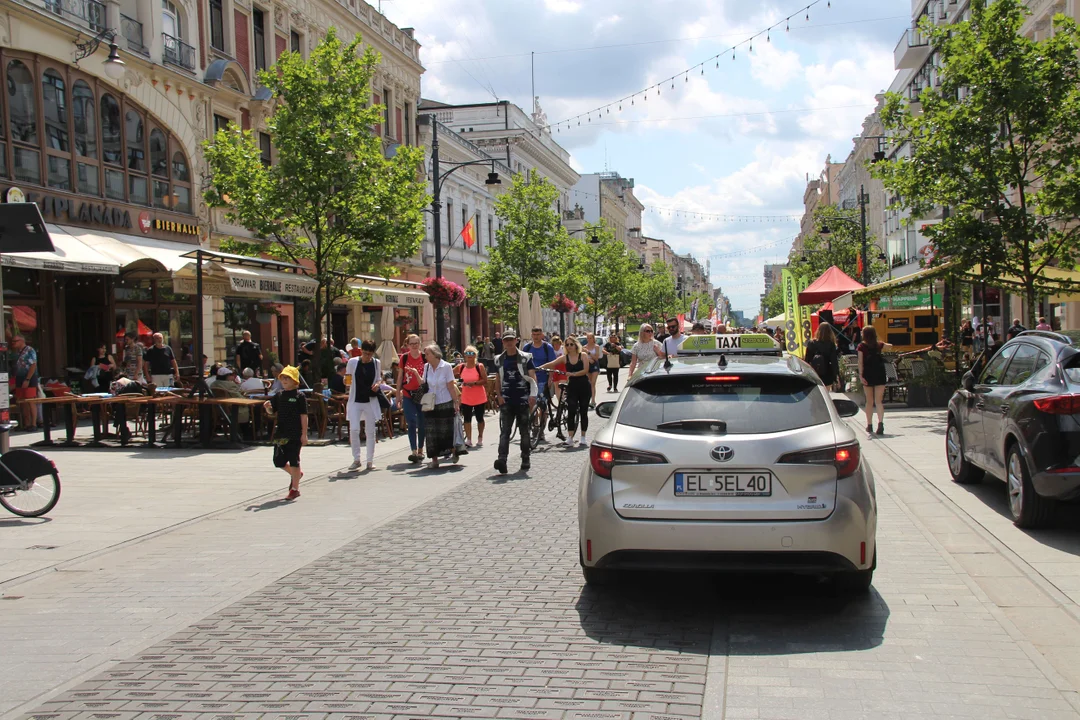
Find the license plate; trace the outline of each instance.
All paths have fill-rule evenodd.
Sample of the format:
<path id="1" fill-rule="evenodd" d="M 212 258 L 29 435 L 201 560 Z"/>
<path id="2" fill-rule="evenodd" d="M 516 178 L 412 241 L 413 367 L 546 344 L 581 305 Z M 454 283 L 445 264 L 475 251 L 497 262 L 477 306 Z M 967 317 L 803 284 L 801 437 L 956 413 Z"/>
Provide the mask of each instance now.
<path id="1" fill-rule="evenodd" d="M 752 472 L 716 473 L 711 472 L 695 473 L 675 473 L 675 496 L 746 497 L 764 497 L 771 496 L 772 478 L 771 472 Z"/>

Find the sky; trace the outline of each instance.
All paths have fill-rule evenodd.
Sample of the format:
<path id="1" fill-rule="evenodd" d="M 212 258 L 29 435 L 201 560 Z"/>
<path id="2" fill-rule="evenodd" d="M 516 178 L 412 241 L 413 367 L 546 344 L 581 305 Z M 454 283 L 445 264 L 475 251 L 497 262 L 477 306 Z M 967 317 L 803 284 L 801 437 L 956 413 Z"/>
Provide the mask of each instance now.
<path id="1" fill-rule="evenodd" d="M 552 125 L 636 93 L 635 100 L 560 127 L 553 136 L 570 154 L 578 172 L 614 171 L 635 180 L 635 195 L 645 206 L 643 234 L 667 240 L 676 251 L 710 261 L 713 284 L 724 289 L 734 309 L 757 315 L 765 263 L 784 262 L 798 228 L 807 176 L 817 177 L 829 155 L 835 163 L 846 159 L 864 118 L 894 78 L 893 49 L 910 20 L 910 0 L 820 0 L 807 11 L 799 11 L 814 0 L 554 0 L 382 0 L 382 12 L 399 27 L 413 27 L 422 49 L 422 97 L 452 104 L 506 99 L 531 112 L 531 82 Z M 747 39 L 779 22 L 778 27 L 748 43 Z M 662 81 L 659 94 L 654 87 L 644 101 L 641 91 Z M 745 218 L 694 217 L 692 212 Z"/>

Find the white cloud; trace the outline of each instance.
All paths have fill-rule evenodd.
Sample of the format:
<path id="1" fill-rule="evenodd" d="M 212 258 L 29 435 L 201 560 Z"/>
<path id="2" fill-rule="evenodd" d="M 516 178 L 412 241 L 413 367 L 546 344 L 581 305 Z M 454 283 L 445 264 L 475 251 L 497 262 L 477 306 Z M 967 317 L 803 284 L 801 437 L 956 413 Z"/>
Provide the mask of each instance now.
<path id="1" fill-rule="evenodd" d="M 804 72 L 798 53 L 790 50 L 781 50 L 772 42 L 763 44 L 759 43 L 750 57 L 751 73 L 752 77 L 766 87 L 772 90 L 780 90 L 799 77 Z"/>
<path id="2" fill-rule="evenodd" d="M 549 11 L 562 14 L 565 13 L 577 13 L 581 11 L 582 7 L 582 3 L 574 0 L 544 0 L 544 5 Z"/>

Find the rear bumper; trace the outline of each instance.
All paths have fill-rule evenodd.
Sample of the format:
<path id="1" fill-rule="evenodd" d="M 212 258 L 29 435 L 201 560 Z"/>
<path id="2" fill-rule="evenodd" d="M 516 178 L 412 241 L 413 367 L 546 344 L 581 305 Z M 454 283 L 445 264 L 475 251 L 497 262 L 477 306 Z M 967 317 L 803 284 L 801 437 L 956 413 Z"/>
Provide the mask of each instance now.
<path id="1" fill-rule="evenodd" d="M 1080 473 L 1061 473 L 1039 472 L 1032 475 L 1032 483 L 1036 493 L 1040 496 L 1062 501 L 1080 500 Z"/>
<path id="2" fill-rule="evenodd" d="M 579 509 L 579 528 L 583 564 L 602 568 L 700 570 L 772 571 L 822 573 L 864 570 L 872 567 L 876 545 L 876 501 L 873 495 L 871 478 L 856 480 L 856 476 L 839 481 L 844 492 L 838 493 L 834 512 L 823 520 L 791 522 L 743 521 L 739 522 L 639 520 L 623 518 L 615 511 L 608 481 L 592 476 L 583 483 Z"/>

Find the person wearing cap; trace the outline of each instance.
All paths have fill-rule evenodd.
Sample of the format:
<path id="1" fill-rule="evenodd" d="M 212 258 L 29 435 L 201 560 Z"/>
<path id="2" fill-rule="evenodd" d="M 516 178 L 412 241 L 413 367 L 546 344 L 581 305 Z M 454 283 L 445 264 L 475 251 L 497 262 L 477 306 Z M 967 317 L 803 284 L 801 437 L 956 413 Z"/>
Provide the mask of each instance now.
<path id="1" fill-rule="evenodd" d="M 300 376 L 298 367 L 288 365 L 281 370 L 278 377 L 282 390 L 263 405 L 268 416 L 276 418 L 273 461 L 275 466 L 286 471 L 290 479 L 287 500 L 294 500 L 300 496 L 299 483 L 303 475 L 300 463 L 301 447 L 307 444 L 308 426 L 308 415 L 306 398 L 298 392 Z"/>
<path id="2" fill-rule="evenodd" d="M 493 467 L 501 474 L 507 473 L 507 462 L 509 451 L 510 436 L 516 421 L 520 435 L 521 471 L 530 470 L 530 455 L 531 449 L 529 421 L 532 408 L 536 405 L 538 394 L 538 385 L 531 355 L 518 350 L 516 333 L 509 331 L 502 335 L 503 352 L 495 359 L 496 371 L 496 395 L 500 410 L 500 438 L 497 457 Z"/>
<path id="3" fill-rule="evenodd" d="M 217 370 L 216 376 L 213 383 L 208 383 L 211 390 L 214 395 L 224 395 L 228 397 L 244 398 L 245 396 L 240 385 L 236 380 L 234 371 L 228 367 L 222 367 Z M 240 407 L 237 417 L 239 425 L 247 425 L 250 421 L 250 410 L 246 407 Z"/>

